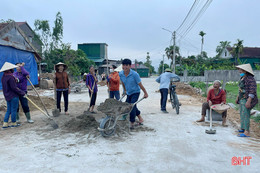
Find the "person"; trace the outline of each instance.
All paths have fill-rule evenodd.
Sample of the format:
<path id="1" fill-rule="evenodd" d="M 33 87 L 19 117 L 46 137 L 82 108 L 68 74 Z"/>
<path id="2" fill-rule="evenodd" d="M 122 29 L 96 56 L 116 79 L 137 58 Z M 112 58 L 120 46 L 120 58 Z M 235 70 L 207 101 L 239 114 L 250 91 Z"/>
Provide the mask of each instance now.
<path id="1" fill-rule="evenodd" d="M 215 80 L 213 83 L 213 88 L 208 91 L 207 100 L 207 102 L 204 102 L 202 106 L 201 119 L 197 120 L 197 122 L 205 122 L 206 110 L 211 108 L 209 107 L 216 104 L 225 104 L 226 102 L 226 92 L 222 89 L 220 88 L 221 84 L 222 83 L 218 80 Z M 224 111 L 222 114 L 222 126 L 226 126 L 226 123 L 227 111 Z"/>
<path id="2" fill-rule="evenodd" d="M 250 112 L 253 107 L 258 103 L 257 90 L 256 80 L 254 78 L 254 74 L 252 68 L 250 64 L 244 64 L 240 65 L 235 67 L 237 67 L 241 77 L 239 81 L 239 95 L 237 96 L 236 103 L 240 105 L 240 113 L 241 129 L 238 130 L 241 134 L 238 135 L 238 137 L 249 137 L 250 135 Z"/>
<path id="3" fill-rule="evenodd" d="M 16 68 L 17 71 L 13 73 L 14 77 L 18 79 L 18 82 L 17 87 L 23 91 L 27 94 L 27 78 L 29 78 L 29 72 L 25 70 L 24 65 L 26 64 L 23 62 L 21 63 L 17 63 L 15 64 L 19 67 Z M 28 104 L 28 99 L 20 95 L 19 98 L 19 100 L 21 104 L 23 111 L 27 119 L 28 124 L 29 123 L 33 123 L 35 121 L 31 120 L 30 112 Z M 19 107 L 18 105 L 16 120 L 17 123 L 20 123 L 19 111 Z"/>
<path id="4" fill-rule="evenodd" d="M 102 82 L 103 81 L 105 81 L 106 77 L 106 75 L 104 71 L 101 75 Z"/>
<path id="5" fill-rule="evenodd" d="M 161 107 L 161 111 L 164 113 L 168 113 L 167 109 L 166 111 L 166 106 L 167 100 L 169 89 L 170 82 L 172 78 L 176 78 L 179 82 L 180 80 L 180 79 L 178 75 L 171 73 L 172 72 L 170 68 L 166 68 L 164 73 L 161 74 L 156 80 L 156 82 L 160 83 L 160 87 L 161 99 L 160 103 Z"/>
<path id="6" fill-rule="evenodd" d="M 21 124 L 17 124 L 16 119 L 17 109 L 19 105 L 19 96 L 25 96 L 25 92 L 19 89 L 17 86 L 15 77 L 13 75 L 13 69 L 19 67 L 15 65 L 8 62 L 5 62 L 0 71 L 0 72 L 4 72 L 3 76 L 1 80 L 3 89 L 3 93 L 7 103 L 7 110 L 4 119 L 3 127 L 1 128 L 8 128 L 9 126 L 8 121 L 11 113 L 11 127 L 16 127 L 20 125 Z"/>
<path id="7" fill-rule="evenodd" d="M 114 98 L 115 97 L 118 101 L 120 98 L 119 88 L 120 84 L 120 78 L 118 72 L 114 70 L 117 68 L 115 65 L 112 65 L 110 68 L 110 73 L 112 73 L 108 76 L 107 83 L 109 90 L 109 96 L 110 98 Z"/>
<path id="8" fill-rule="evenodd" d="M 94 66 L 90 66 L 89 69 L 89 73 L 86 78 L 86 85 L 89 90 L 90 102 L 89 110 L 91 113 L 95 113 L 94 111 L 94 107 L 96 102 L 97 94 L 98 91 L 97 84 L 98 81 L 96 75 L 95 76 L 95 71 Z"/>
<path id="9" fill-rule="evenodd" d="M 70 88 L 70 84 L 68 75 L 66 71 L 64 71 L 68 68 L 67 65 L 61 62 L 60 62 L 56 64 L 55 67 L 56 72 L 54 76 L 54 83 L 56 87 L 57 99 L 57 110 L 58 108 L 61 113 L 61 105 L 60 107 L 61 97 L 63 93 L 64 101 L 64 107 L 65 107 L 64 111 L 66 115 L 69 115 L 68 108 L 68 96 L 71 90 Z"/>
<path id="10" fill-rule="evenodd" d="M 130 59 L 124 59 L 122 62 L 123 69 L 120 73 L 119 71 L 120 80 L 122 81 L 122 85 L 124 90 L 124 94 L 127 94 L 127 97 L 126 102 L 130 103 L 134 103 L 138 100 L 140 93 L 140 87 L 144 93 L 144 98 L 148 98 L 148 94 L 146 90 L 142 84 L 141 81 L 139 74 L 131 69 L 131 65 L 132 63 Z M 139 123 L 136 124 L 141 125 L 144 121 L 142 117 L 141 118 L 141 113 L 137 107 L 137 105 L 135 105 L 130 113 L 130 120 L 131 124 L 130 129 L 134 129 L 136 115 L 139 119 Z"/>

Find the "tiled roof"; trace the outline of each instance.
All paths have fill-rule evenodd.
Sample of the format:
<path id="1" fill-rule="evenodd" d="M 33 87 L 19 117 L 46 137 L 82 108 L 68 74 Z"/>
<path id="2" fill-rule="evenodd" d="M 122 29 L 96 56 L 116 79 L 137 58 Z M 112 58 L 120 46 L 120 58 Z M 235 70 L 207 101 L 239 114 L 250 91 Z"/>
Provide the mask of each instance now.
<path id="1" fill-rule="evenodd" d="M 250 57 L 248 58 L 253 57 L 260 57 L 260 48 L 258 47 L 244 47 L 241 55 L 239 56 L 242 57 Z M 226 49 L 229 51 L 229 52 L 233 50 L 232 49 L 231 47 L 229 48 Z"/>
<path id="2" fill-rule="evenodd" d="M 0 23 L 0 30 L 4 28 L 4 27 L 8 25 L 8 23 Z"/>

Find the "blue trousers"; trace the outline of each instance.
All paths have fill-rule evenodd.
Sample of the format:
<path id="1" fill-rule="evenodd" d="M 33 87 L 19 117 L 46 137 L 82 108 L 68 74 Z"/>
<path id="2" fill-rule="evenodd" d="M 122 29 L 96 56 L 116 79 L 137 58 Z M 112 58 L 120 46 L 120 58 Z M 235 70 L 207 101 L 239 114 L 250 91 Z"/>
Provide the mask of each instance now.
<path id="1" fill-rule="evenodd" d="M 133 122 L 131 123 L 135 122 L 135 120 L 136 116 L 140 115 L 141 112 L 138 110 L 137 105 L 135 105 L 132 110 L 130 114 L 130 122 Z M 127 95 L 127 97 L 126 102 L 130 103 L 134 103 L 138 100 L 140 93 L 135 93 L 131 95 Z"/>
<path id="2" fill-rule="evenodd" d="M 13 98 L 9 101 L 7 101 L 7 111 L 5 115 L 4 122 L 6 122 L 7 123 L 9 119 L 11 113 L 11 120 L 12 122 L 16 122 L 17 109 L 19 105 L 19 98 L 17 97 L 15 97 Z"/>
<path id="3" fill-rule="evenodd" d="M 161 90 L 160 88 L 161 98 L 161 109 L 162 111 L 166 111 L 166 106 L 168 94 L 168 89 L 166 88 L 162 88 Z"/>
<path id="4" fill-rule="evenodd" d="M 119 91 L 110 91 L 110 98 L 114 98 L 115 97 L 118 101 L 120 99 L 120 95 Z"/>

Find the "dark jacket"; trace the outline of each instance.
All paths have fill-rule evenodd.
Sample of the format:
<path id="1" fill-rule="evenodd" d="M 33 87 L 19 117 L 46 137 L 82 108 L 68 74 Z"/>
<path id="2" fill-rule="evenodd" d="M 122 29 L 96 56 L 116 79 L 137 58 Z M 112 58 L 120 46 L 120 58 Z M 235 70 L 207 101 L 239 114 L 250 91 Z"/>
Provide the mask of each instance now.
<path id="1" fill-rule="evenodd" d="M 4 98 L 5 96 L 6 101 L 10 101 L 11 100 L 15 97 L 18 97 L 19 95 L 24 96 L 25 94 L 25 92 L 21 90 L 17 87 L 17 82 L 16 84 L 15 78 L 12 73 L 4 73 L 4 74 L 1 81 L 2 83 Z"/>
<path id="2" fill-rule="evenodd" d="M 56 88 L 59 89 L 65 89 L 69 88 L 70 85 L 68 75 L 66 72 L 57 72 L 55 73 L 56 77 Z"/>

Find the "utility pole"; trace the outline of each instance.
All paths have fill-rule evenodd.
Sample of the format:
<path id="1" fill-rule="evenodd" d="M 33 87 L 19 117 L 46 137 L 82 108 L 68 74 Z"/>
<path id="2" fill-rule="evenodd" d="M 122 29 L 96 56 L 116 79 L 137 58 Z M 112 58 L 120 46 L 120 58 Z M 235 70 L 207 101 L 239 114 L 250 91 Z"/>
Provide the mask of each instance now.
<path id="1" fill-rule="evenodd" d="M 175 51 L 176 41 L 175 43 L 176 37 L 176 31 L 174 31 L 173 34 L 173 73 L 175 74 L 176 63 L 175 59 L 176 49 Z"/>
<path id="2" fill-rule="evenodd" d="M 162 73 L 164 73 L 164 57 L 165 55 L 163 53 L 163 62 L 162 69 Z"/>

